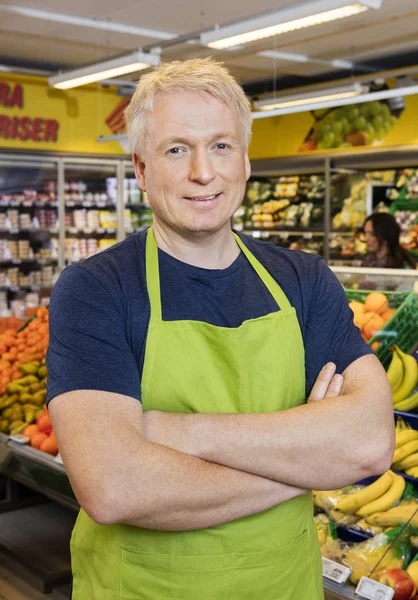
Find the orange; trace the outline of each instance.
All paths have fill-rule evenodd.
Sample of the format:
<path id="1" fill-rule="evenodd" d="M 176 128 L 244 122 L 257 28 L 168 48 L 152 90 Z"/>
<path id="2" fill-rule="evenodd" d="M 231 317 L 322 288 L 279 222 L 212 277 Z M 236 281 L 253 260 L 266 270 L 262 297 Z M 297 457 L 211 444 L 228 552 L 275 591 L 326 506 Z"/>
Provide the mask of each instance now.
<path id="1" fill-rule="evenodd" d="M 356 312 L 355 314 L 354 312 L 354 324 L 361 330 L 366 322 L 366 316 L 365 314 L 360 312 Z"/>
<path id="2" fill-rule="evenodd" d="M 380 341 L 377 341 L 373 342 L 371 346 L 372 350 L 376 352 L 379 347 L 381 342 Z"/>
<path id="3" fill-rule="evenodd" d="M 365 311 L 365 306 L 363 303 L 355 301 L 351 301 L 350 303 L 349 301 L 349 306 L 354 314 L 358 313 L 364 313 Z"/>
<path id="4" fill-rule="evenodd" d="M 379 292 L 371 292 L 367 297 L 365 301 L 365 308 L 366 312 L 373 312 L 379 314 L 383 314 L 387 310 L 388 306 L 388 299 L 383 293 Z"/>
<path id="5" fill-rule="evenodd" d="M 40 449 L 41 451 L 54 455 L 54 456 L 58 454 L 58 448 L 54 433 L 52 432 L 48 438 L 41 444 Z"/>
<path id="6" fill-rule="evenodd" d="M 369 340 L 376 332 L 380 331 L 383 327 L 385 323 L 382 317 L 376 314 L 373 315 L 373 316 L 367 319 L 367 321 L 363 327 L 363 332 Z M 370 315 L 370 313 L 366 313 L 366 317 Z"/>
<path id="7" fill-rule="evenodd" d="M 30 438 L 30 439 L 35 435 L 39 433 L 40 433 L 37 425 L 35 424 L 31 424 L 33 425 L 29 425 L 23 430 L 22 434 Z"/>
<path id="8" fill-rule="evenodd" d="M 389 308 L 381 315 L 385 322 L 385 323 L 389 321 L 396 312 L 396 309 L 392 308 Z"/>
<path id="9" fill-rule="evenodd" d="M 31 437 L 30 444 L 32 447 L 40 449 L 41 444 L 49 437 L 44 433 L 39 432 L 41 433 L 36 433 Z"/>

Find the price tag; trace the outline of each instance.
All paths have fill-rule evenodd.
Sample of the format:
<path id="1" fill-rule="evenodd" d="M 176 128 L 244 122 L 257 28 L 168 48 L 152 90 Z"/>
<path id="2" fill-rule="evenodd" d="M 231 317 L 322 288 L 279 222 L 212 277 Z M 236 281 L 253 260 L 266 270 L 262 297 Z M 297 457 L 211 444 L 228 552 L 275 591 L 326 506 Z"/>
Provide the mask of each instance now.
<path id="1" fill-rule="evenodd" d="M 395 591 L 391 588 L 368 578 L 362 577 L 356 589 L 355 593 L 361 597 L 366 598 L 369 600 L 392 600 Z"/>
<path id="2" fill-rule="evenodd" d="M 101 208 L 106 207 L 106 202 L 102 201 L 98 201 L 100 202 L 97 202 L 97 207 Z"/>
<path id="3" fill-rule="evenodd" d="M 75 206 L 75 202 L 69 201 L 70 202 L 66 202 L 66 206 L 69 207 L 73 207 Z"/>
<path id="4" fill-rule="evenodd" d="M 116 233 L 116 229 L 112 228 L 108 228 L 107 231 L 108 234 L 112 234 Z"/>
<path id="5" fill-rule="evenodd" d="M 92 234 L 94 230 L 91 228 L 83 228 L 83 232 L 86 234 Z"/>
<path id="6" fill-rule="evenodd" d="M 19 207 L 21 204 L 21 202 L 19 201 L 11 201 L 10 204 L 11 207 Z"/>
<path id="7" fill-rule="evenodd" d="M 322 558 L 323 574 L 324 577 L 333 581 L 339 584 L 342 584 L 346 582 L 352 572 L 351 569 L 336 562 L 326 558 Z"/>
<path id="8" fill-rule="evenodd" d="M 9 234 L 10 234 L 14 235 L 19 233 L 19 229 L 11 228 L 9 230 Z"/>
<path id="9" fill-rule="evenodd" d="M 91 202 L 86 201 L 82 203 L 82 206 L 86 208 L 90 208 L 94 206 L 95 205 Z"/>
<path id="10" fill-rule="evenodd" d="M 20 259 L 12 259 L 11 262 L 12 264 L 16 264 L 17 265 L 22 263 L 22 260 Z"/>
<path id="11" fill-rule="evenodd" d="M 97 234 L 101 234 L 105 233 L 105 229 L 103 228 L 97 228 L 96 231 Z"/>
<path id="12" fill-rule="evenodd" d="M 20 444 L 26 444 L 30 442 L 30 438 L 27 437 L 27 436 L 20 434 L 14 434 L 9 436 L 9 440 L 15 441 L 16 442 Z"/>

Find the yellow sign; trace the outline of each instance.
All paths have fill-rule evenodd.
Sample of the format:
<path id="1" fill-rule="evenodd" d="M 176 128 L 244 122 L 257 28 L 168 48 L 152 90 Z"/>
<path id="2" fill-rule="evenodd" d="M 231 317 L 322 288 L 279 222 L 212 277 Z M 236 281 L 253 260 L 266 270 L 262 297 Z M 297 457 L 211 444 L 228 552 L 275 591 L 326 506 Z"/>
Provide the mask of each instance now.
<path id="1" fill-rule="evenodd" d="M 393 109 L 388 101 L 378 101 L 332 109 L 327 111 L 316 111 L 255 120 L 253 124 L 253 140 L 250 147 L 250 159 L 259 159 L 329 152 L 333 154 L 373 148 L 386 148 L 418 144 L 418 95 L 404 97 L 404 106 Z"/>
<path id="2" fill-rule="evenodd" d="M 65 152 L 99 154 L 125 154 L 118 142 L 100 143 L 96 141 L 99 136 L 108 136 L 117 131 L 123 119 L 123 111 L 127 101 L 116 95 L 114 89 L 106 89 L 99 85 L 93 85 L 62 91 L 49 87 L 45 78 L 4 74 L 0 73 L 0 149 L 41 150 L 52 152 Z"/>

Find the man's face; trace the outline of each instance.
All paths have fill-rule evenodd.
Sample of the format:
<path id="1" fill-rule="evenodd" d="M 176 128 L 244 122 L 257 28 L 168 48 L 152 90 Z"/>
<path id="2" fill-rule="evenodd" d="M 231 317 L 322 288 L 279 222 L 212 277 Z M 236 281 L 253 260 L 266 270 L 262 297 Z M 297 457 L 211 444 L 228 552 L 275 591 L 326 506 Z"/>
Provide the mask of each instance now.
<path id="1" fill-rule="evenodd" d="M 224 228 L 230 228 L 230 219 L 243 200 L 246 182 L 250 175 L 250 166 L 240 123 L 235 111 L 213 97 L 193 92 L 177 92 L 156 96 L 153 111 L 147 118 L 144 156 L 134 156 L 135 169 L 139 186 L 146 191 L 156 221 L 186 237 L 216 232 Z"/>

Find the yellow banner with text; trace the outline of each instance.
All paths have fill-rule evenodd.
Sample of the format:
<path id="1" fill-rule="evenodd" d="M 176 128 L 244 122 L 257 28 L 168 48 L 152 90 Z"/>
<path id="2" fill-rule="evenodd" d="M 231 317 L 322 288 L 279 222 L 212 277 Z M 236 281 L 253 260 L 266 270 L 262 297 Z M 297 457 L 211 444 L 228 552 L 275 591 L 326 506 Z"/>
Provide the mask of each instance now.
<path id="1" fill-rule="evenodd" d="M 129 100 L 116 95 L 114 89 L 107 89 L 96 84 L 64 91 L 49 87 L 45 78 L 0 73 L 0 149 L 38 150 L 52 152 L 65 152 L 99 154 L 125 154 L 122 146 L 117 142 L 97 143 L 98 136 L 106 136 L 123 131 L 123 112 Z"/>

